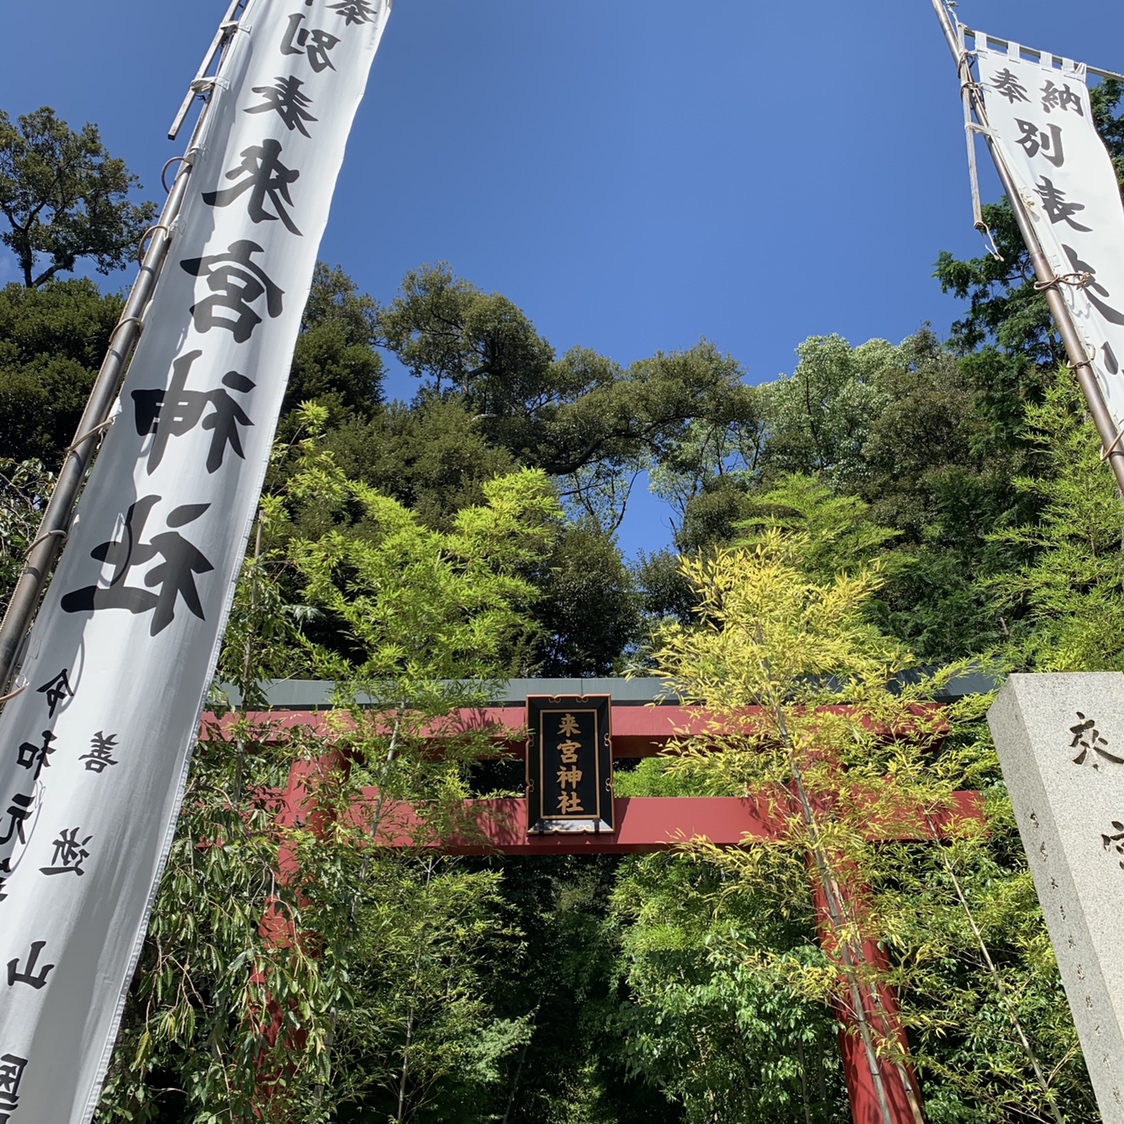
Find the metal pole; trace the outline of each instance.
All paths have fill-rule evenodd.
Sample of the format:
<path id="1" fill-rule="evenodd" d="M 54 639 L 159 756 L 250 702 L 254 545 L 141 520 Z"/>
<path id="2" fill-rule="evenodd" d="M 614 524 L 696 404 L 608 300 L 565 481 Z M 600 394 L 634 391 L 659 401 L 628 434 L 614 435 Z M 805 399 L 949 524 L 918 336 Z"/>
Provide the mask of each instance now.
<path id="1" fill-rule="evenodd" d="M 100 437 L 106 427 L 127 364 L 143 328 L 143 317 L 172 243 L 172 227 L 185 198 L 199 138 L 210 110 L 211 98 L 207 99 L 196 123 L 192 137 L 156 225 L 146 234 L 152 236 L 141 258 L 140 269 L 121 316 L 110 337 L 110 342 L 71 445 L 67 451 L 35 540 L 29 550 L 0 626 L 0 695 L 10 689 L 25 637 L 34 617 L 44 585 L 66 537 L 77 498 Z M 236 25 L 224 21 L 227 40 Z"/>
<path id="2" fill-rule="evenodd" d="M 1049 310 L 1059 330 L 1071 368 L 1075 373 L 1120 490 L 1124 493 L 1124 451 L 1119 446 L 1117 427 L 1108 409 L 1094 374 L 1085 343 L 1080 337 L 1058 287 L 1054 273 L 1041 247 L 1028 212 L 1011 175 L 991 137 L 984 135 L 1026 247 L 1037 278 L 1043 287 Z M 944 32 L 947 43 L 962 72 L 964 62 L 960 42 L 944 0 L 930 0 Z M 987 129 L 986 110 L 977 90 L 969 86 L 973 111 L 980 126 Z M 961 73 L 961 82 L 967 82 L 971 76 Z"/>

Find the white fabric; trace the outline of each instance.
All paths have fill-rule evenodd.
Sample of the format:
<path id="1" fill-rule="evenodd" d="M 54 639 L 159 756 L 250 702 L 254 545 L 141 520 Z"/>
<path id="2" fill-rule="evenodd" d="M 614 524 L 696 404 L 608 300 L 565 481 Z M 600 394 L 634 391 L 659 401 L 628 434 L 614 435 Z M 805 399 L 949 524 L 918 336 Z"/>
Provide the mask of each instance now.
<path id="1" fill-rule="evenodd" d="M 84 1124 L 93 1115 L 174 827 L 199 717 L 257 502 L 304 303 L 348 134 L 391 5 L 388 0 L 252 0 L 226 55 L 190 190 L 106 439 L 82 498 L 74 528 L 32 634 L 22 670 L 30 685 L 0 717 L 0 1077 L 0 1124 Z M 259 199 L 248 181 L 250 173 L 273 158 L 279 163 Z M 221 261 L 239 241 L 256 245 L 237 268 Z M 240 287 L 255 318 L 243 316 L 234 288 Z"/>
<path id="2" fill-rule="evenodd" d="M 1118 429 L 1124 424 L 1124 209 L 1111 161 L 1093 123 L 1083 65 L 1044 54 L 1039 62 L 1024 59 L 1015 43 L 1006 52 L 987 49 L 981 33 L 976 38 L 980 77 L 991 133 L 1029 211 L 1044 252 L 1056 276 L 1090 273 L 1093 277 L 1085 287 L 1066 284 L 1059 286 L 1087 348 L 1099 383 Z"/>

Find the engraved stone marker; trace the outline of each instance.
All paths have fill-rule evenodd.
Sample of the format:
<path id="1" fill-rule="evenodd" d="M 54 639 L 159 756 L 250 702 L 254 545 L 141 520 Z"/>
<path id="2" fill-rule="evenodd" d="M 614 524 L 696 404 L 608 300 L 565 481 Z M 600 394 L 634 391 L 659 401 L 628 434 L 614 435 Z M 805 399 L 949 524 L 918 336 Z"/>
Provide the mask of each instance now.
<path id="1" fill-rule="evenodd" d="M 1124 1124 L 1124 947 L 1119 939 L 1124 912 L 1124 675 L 1119 673 L 1011 674 L 987 716 L 990 727 L 1101 1113 L 1105 1124 Z"/>

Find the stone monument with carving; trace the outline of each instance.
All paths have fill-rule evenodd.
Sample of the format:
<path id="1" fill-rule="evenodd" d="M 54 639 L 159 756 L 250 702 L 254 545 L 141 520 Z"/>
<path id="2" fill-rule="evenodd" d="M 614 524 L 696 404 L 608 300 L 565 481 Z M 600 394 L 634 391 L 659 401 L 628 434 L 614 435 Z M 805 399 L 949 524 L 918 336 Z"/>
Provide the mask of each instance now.
<path id="1" fill-rule="evenodd" d="M 1124 941 L 1120 940 L 1124 916 L 1124 675 L 1119 673 L 1011 674 L 988 713 L 988 720 L 1101 1113 L 1106 1124 L 1124 1124 Z"/>

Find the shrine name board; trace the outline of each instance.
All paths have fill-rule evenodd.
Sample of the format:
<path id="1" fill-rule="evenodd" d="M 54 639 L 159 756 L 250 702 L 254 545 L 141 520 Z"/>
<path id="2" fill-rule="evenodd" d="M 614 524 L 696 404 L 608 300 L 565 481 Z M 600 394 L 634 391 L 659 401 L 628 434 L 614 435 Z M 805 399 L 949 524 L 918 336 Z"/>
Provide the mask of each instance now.
<path id="1" fill-rule="evenodd" d="M 610 709 L 611 696 L 527 696 L 528 749 L 526 786 L 529 833 L 561 832 L 600 833 L 614 831 Z"/>

